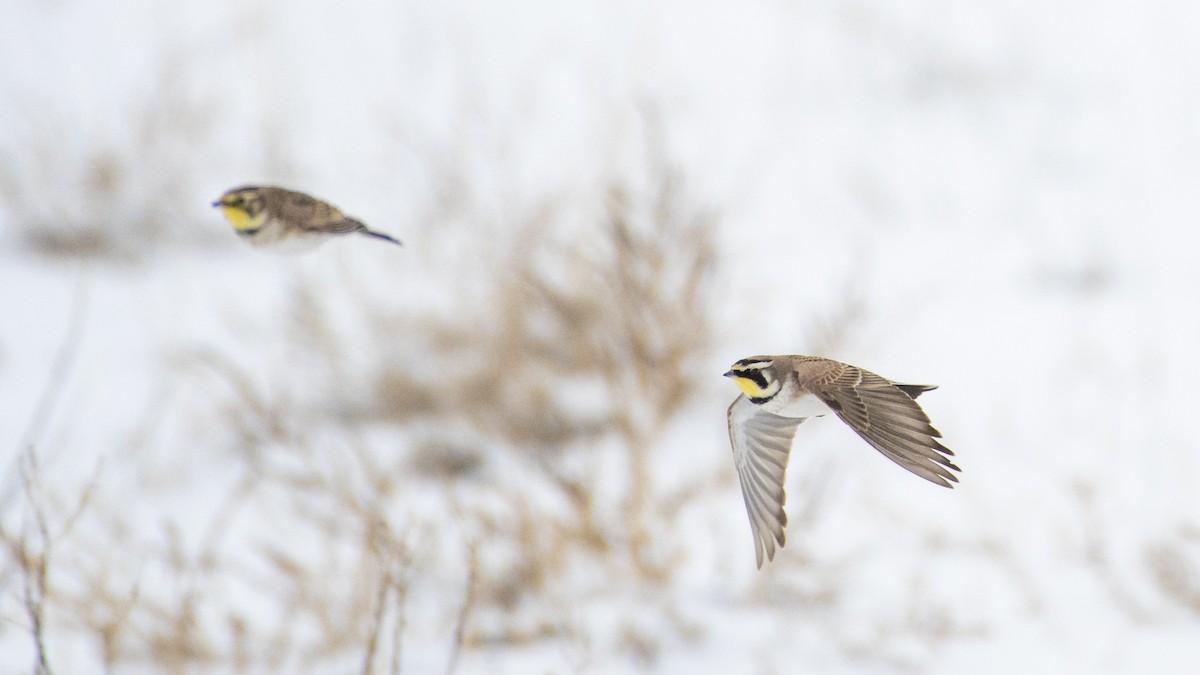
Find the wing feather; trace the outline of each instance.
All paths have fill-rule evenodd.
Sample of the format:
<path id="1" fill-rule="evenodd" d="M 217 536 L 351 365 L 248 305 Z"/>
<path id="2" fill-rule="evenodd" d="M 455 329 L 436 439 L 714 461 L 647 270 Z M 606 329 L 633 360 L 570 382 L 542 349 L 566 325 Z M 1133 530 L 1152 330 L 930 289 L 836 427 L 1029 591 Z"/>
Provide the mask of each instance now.
<path id="1" fill-rule="evenodd" d="M 322 222 L 332 219 L 331 212 L 337 212 L 332 207 L 306 194 L 277 188 L 269 188 L 264 190 L 273 203 L 272 208 L 276 210 L 278 216 L 291 222 L 300 223 L 305 223 L 311 220 Z M 336 217 L 341 217 L 339 212 Z"/>
<path id="2" fill-rule="evenodd" d="M 784 506 L 786 499 L 784 481 L 791 444 L 797 428 L 806 418 L 786 418 L 767 412 L 743 395 L 738 397 L 729 408 L 727 417 L 730 437 L 738 476 L 754 539 L 757 566 L 761 569 L 764 559 L 773 560 L 777 545 L 782 548 L 785 543 L 784 528 L 787 522 Z"/>
<path id="3" fill-rule="evenodd" d="M 928 417 L 918 403 L 901 387 L 878 375 L 846 364 L 838 376 L 814 385 L 811 390 L 861 437 L 877 450 L 902 467 L 931 482 L 948 487 L 959 480 L 951 471 L 961 471 L 949 458 L 954 454 L 937 440 L 941 435 L 931 424 Z"/>
<path id="4" fill-rule="evenodd" d="M 302 226 L 306 230 L 331 234 L 348 234 L 365 230 L 366 226 L 362 223 L 354 219 L 344 217 L 340 219 L 320 222 L 316 222 Z"/>

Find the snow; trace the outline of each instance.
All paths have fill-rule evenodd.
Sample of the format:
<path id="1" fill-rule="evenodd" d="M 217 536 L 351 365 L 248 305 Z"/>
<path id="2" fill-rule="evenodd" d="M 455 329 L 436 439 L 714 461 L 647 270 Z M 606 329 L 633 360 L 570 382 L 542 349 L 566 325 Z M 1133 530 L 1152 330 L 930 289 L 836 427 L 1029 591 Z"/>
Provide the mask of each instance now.
<path id="1" fill-rule="evenodd" d="M 14 542 L 42 551 L 34 507 L 65 531 L 51 545 L 46 650 L 57 672 L 159 672 L 361 670 L 372 580 L 401 569 L 409 595 L 384 602 L 378 672 L 446 670 L 476 548 L 482 581 L 457 662 L 458 672 L 1191 672 L 1200 654 L 1200 472 L 1195 425 L 1200 269 L 1194 262 L 1200 169 L 1200 11 L 1186 3 L 989 2 L 430 2 L 110 4 L 81 1 L 8 4 L 0 29 L 0 447 L 0 672 L 28 672 L 35 659 Z M 677 170 L 684 208 L 713 217 L 717 250 L 706 310 L 713 338 L 695 357 L 694 394 L 662 429 L 646 437 L 581 434 L 562 458 L 539 436 L 524 454 L 510 436 L 551 411 L 596 424 L 613 411 L 606 382 L 587 373 L 544 381 L 569 387 L 561 397 L 503 385 L 479 414 L 417 413 L 466 400 L 457 392 L 407 390 L 388 375 L 477 367 L 470 355 L 451 360 L 465 334 L 502 335 L 487 311 L 520 249 L 593 251 L 610 181 L 636 198 L 652 192 L 656 161 Z M 744 355 L 818 352 L 898 379 L 941 386 L 920 400 L 964 468 L 961 487 L 942 491 L 904 474 L 831 419 L 801 425 L 788 474 L 788 546 L 759 572 L 728 449 L 724 409 L 737 393 L 720 374 Z M 365 240 L 341 240 L 299 257 L 270 256 L 239 243 L 208 204 L 226 187 L 259 181 L 304 188 L 406 242 L 400 251 Z M 575 506 L 539 461 L 596 490 L 591 507 L 607 549 L 569 532 Z M 629 452 L 644 457 L 651 484 L 643 522 L 624 513 Z M 124 597 L 137 606 L 109 657 L 95 626 Z M 412 459 L 450 454 L 476 468 L 446 477 Z M 182 598 L 196 604 L 187 628 L 199 655 L 179 652 Z M 27 449 L 38 457 L 35 486 L 21 484 Z M 421 332 L 436 319 L 468 326 L 462 333 Z M 490 596 L 507 575 L 516 590 L 511 598 Z M 651 395 L 624 379 L 625 396 Z"/>

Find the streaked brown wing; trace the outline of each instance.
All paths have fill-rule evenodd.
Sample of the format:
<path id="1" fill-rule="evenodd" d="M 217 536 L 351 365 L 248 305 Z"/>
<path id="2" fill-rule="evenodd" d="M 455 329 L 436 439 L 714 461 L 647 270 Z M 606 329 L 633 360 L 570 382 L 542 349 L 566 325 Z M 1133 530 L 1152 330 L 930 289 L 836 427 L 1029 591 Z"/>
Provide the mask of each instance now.
<path id="1" fill-rule="evenodd" d="M 343 218 L 340 220 L 318 224 L 316 223 L 301 228 L 306 230 L 332 234 L 347 234 L 366 230 L 365 225 L 359 221 L 349 218 Z"/>
<path id="2" fill-rule="evenodd" d="M 271 208 L 276 211 L 278 216 L 292 221 L 305 222 L 318 216 L 318 212 L 325 204 L 305 194 L 278 188 L 268 188 L 263 191 L 271 190 L 266 196 L 271 200 Z"/>
<path id="3" fill-rule="evenodd" d="M 954 454 L 937 440 L 942 435 L 931 424 L 929 418 L 908 392 L 883 377 L 857 367 L 843 364 L 841 372 L 824 381 L 809 385 L 810 390 L 830 407 L 837 415 L 873 447 L 893 461 L 911 472 L 936 484 L 951 488 L 959 480 L 951 471 L 961 471 L 949 458 Z"/>
<path id="4" fill-rule="evenodd" d="M 278 217 L 305 230 L 338 233 L 355 231 L 362 228 L 361 223 L 345 217 L 339 210 L 328 204 L 303 193 L 279 189 L 275 196 L 279 203 L 274 207 Z"/>
<path id="5" fill-rule="evenodd" d="M 739 480 L 754 539 L 757 567 L 762 568 L 764 556 L 772 561 L 777 545 L 782 548 L 785 543 L 784 528 L 787 522 L 784 506 L 786 499 L 784 483 L 790 448 L 797 428 L 805 419 L 783 417 L 767 412 L 742 394 L 730 405 L 727 415 L 729 433 Z"/>

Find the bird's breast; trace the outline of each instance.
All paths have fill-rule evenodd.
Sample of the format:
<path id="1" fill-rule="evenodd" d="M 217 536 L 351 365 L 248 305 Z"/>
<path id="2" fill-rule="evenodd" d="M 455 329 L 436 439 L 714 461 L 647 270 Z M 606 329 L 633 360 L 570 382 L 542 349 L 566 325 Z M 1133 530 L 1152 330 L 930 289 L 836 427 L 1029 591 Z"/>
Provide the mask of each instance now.
<path id="1" fill-rule="evenodd" d="M 763 404 L 764 409 L 774 414 L 791 418 L 800 418 L 815 417 L 828 414 L 833 411 L 816 396 L 806 392 L 789 396 L 784 392 Z"/>

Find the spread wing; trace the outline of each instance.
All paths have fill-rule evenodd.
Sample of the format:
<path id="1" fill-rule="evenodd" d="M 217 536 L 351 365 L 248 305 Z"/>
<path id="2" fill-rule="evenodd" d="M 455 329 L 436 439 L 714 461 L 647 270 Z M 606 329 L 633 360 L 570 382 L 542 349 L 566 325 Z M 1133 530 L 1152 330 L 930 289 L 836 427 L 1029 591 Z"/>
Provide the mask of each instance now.
<path id="1" fill-rule="evenodd" d="M 728 412 L 728 425 L 735 463 L 754 539 L 757 567 L 762 568 L 764 552 L 768 560 L 773 560 L 776 544 L 782 548 L 785 542 L 784 529 L 786 525 L 784 479 L 791 445 L 797 428 L 806 418 L 788 418 L 769 413 L 742 394 L 730 405 Z"/>
<path id="2" fill-rule="evenodd" d="M 836 376 L 811 387 L 813 392 L 870 445 L 893 461 L 911 472 L 936 484 L 949 487 L 959 479 L 951 471 L 961 471 L 949 458 L 954 454 L 937 440 L 942 435 L 931 424 L 929 419 L 911 394 L 899 385 L 869 371 L 843 364 L 844 368 Z M 922 387 L 918 394 L 929 387 Z"/>

